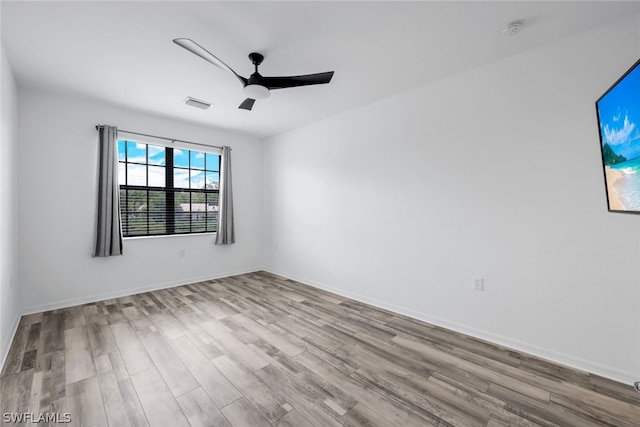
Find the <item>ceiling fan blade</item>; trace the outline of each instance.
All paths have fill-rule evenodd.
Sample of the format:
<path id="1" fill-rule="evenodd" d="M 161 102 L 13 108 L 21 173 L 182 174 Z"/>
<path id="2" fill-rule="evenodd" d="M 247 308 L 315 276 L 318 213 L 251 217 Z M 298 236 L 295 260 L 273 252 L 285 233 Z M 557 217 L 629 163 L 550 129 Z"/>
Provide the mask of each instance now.
<path id="1" fill-rule="evenodd" d="M 329 83 L 333 77 L 334 71 L 320 73 L 296 76 L 276 77 L 262 77 L 262 83 L 270 89 L 277 89 L 286 88 L 309 85 L 324 84 Z"/>
<path id="2" fill-rule="evenodd" d="M 255 100 L 251 98 L 248 98 L 244 100 L 239 107 L 239 109 L 251 110 L 255 102 Z"/>
<path id="3" fill-rule="evenodd" d="M 220 68 L 233 74 L 243 85 L 243 86 L 247 84 L 247 79 L 239 75 L 232 69 L 222 61 L 198 44 L 191 39 L 183 38 L 178 38 L 173 40 L 173 42 L 198 56 L 216 66 Z"/>

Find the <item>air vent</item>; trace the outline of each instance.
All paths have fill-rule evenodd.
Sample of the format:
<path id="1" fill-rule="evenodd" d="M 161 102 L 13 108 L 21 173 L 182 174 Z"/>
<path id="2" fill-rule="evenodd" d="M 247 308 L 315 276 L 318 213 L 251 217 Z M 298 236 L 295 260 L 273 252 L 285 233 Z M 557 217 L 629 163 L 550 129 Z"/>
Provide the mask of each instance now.
<path id="1" fill-rule="evenodd" d="M 204 101 L 198 100 L 194 98 L 188 96 L 185 100 L 185 104 L 194 107 L 205 110 L 209 108 L 212 105 Z"/>

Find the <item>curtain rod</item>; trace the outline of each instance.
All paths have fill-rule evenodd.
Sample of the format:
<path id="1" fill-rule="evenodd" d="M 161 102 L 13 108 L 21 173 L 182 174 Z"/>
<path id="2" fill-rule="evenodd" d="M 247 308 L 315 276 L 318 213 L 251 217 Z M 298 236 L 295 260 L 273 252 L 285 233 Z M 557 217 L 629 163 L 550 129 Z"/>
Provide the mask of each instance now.
<path id="1" fill-rule="evenodd" d="M 136 135 L 149 137 L 154 138 L 161 139 L 173 142 L 179 142 L 206 147 L 222 149 L 223 147 L 220 146 L 210 145 L 199 143 L 183 140 L 172 138 L 163 137 L 154 135 L 136 132 L 120 129 L 118 131 Z M 96 125 L 96 130 L 98 130 L 101 125 Z"/>

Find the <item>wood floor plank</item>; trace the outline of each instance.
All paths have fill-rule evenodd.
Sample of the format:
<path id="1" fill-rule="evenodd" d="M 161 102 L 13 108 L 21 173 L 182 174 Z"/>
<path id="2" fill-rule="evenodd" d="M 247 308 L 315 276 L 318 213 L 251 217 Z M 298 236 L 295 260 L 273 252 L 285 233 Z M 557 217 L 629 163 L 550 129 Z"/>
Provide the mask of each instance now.
<path id="1" fill-rule="evenodd" d="M 66 383 L 70 384 L 96 375 L 96 370 L 86 326 L 68 329 L 64 331 L 65 349 L 65 363 Z"/>
<path id="2" fill-rule="evenodd" d="M 528 420 L 520 417 L 509 411 L 504 408 L 506 402 L 480 391 L 466 383 L 436 373 L 431 377 L 427 379 L 425 387 L 432 393 L 436 393 L 440 399 L 445 401 L 455 406 L 459 405 L 463 407 L 469 405 L 484 409 L 490 413 L 494 423 L 498 423 L 502 422 L 513 427 L 529 427 L 535 424 Z"/>
<path id="3" fill-rule="evenodd" d="M 637 407 L 638 399 L 638 393 L 633 387 L 621 387 L 619 382 L 618 382 L 592 374 L 589 374 L 589 385 L 586 387 L 597 395 L 609 397 L 619 401 L 628 403 Z M 560 381 L 567 381 L 560 377 Z"/>
<path id="4" fill-rule="evenodd" d="M 198 325 L 193 325 L 183 332 L 185 336 L 187 336 L 192 343 L 197 346 L 200 351 L 210 360 L 211 360 L 224 354 L 223 349 L 215 343 L 211 336 L 207 333 Z"/>
<path id="5" fill-rule="evenodd" d="M 319 347 L 314 344 L 307 346 L 307 352 L 315 356 L 328 366 L 334 368 L 348 376 L 360 367 L 352 358 L 339 354 L 335 351 L 321 347 Z"/>
<path id="6" fill-rule="evenodd" d="M 366 342 L 363 341 L 357 344 L 348 344 L 339 349 L 336 353 L 345 359 L 349 359 L 360 367 L 366 367 L 376 372 L 377 367 L 382 367 L 392 375 L 402 377 L 410 374 L 424 378 L 428 378 L 438 369 L 438 365 L 430 363 L 418 363 L 422 361 L 417 357 L 412 359 Z"/>
<path id="7" fill-rule="evenodd" d="M 179 427 L 183 426 L 188 427 L 189 423 L 184 415 L 177 402 L 164 382 L 157 369 L 153 367 L 131 375 L 131 379 L 151 427 L 171 426 Z"/>
<path id="8" fill-rule="evenodd" d="M 228 305 L 224 303 L 220 302 L 215 299 L 211 299 L 204 303 L 196 303 L 195 306 L 202 311 L 209 314 L 218 320 L 240 313 L 238 311 L 232 308 Z"/>
<path id="9" fill-rule="evenodd" d="M 119 351 L 109 352 L 107 355 L 112 369 L 118 381 L 124 380 L 129 378 L 129 372 L 128 372 L 124 361 Z"/>
<path id="10" fill-rule="evenodd" d="M 166 313 L 157 313 L 149 316 L 149 318 L 161 334 L 168 340 L 176 338 L 183 335 L 183 331 L 170 316 Z"/>
<path id="11" fill-rule="evenodd" d="M 302 416 L 318 425 L 325 426 L 340 426 L 342 424 L 337 413 L 335 412 L 323 402 L 326 396 L 316 394 L 314 390 L 309 389 L 295 379 L 295 376 L 287 372 L 283 369 L 272 365 L 268 365 L 255 372 L 256 377 L 257 375 L 264 383 L 271 384 L 273 392 L 286 401 L 299 411 Z"/>
<path id="12" fill-rule="evenodd" d="M 66 395 L 65 354 L 63 350 L 47 353 L 39 357 L 35 370 L 42 372 L 42 382 L 40 396 L 40 411 L 56 412 L 66 407 Z"/>
<path id="13" fill-rule="evenodd" d="M 64 319 L 59 309 L 54 311 L 44 312 L 42 319 L 42 325 L 40 337 L 40 343 L 39 347 L 41 354 L 44 354 L 64 349 Z"/>
<path id="14" fill-rule="evenodd" d="M 233 427 L 271 427 L 271 425 L 267 419 L 254 407 L 244 398 L 241 398 L 224 407 L 221 410 L 224 415 L 230 422 Z"/>
<path id="15" fill-rule="evenodd" d="M 575 404 L 604 411 L 609 411 L 623 418 L 634 420 L 640 420 L 640 404 L 634 404 L 620 401 L 612 397 L 599 395 L 597 393 L 569 383 L 566 387 L 563 392 L 558 393 L 554 392 L 554 394 L 563 395 L 569 395 Z"/>
<path id="16" fill-rule="evenodd" d="M 208 427 L 212 426 L 221 427 L 232 427 L 227 419 L 213 402 L 205 391 L 201 388 L 196 389 L 177 397 L 177 401 L 192 427 Z"/>
<path id="17" fill-rule="evenodd" d="M 30 395 L 28 410 L 33 408 L 35 413 L 40 413 L 40 407 L 42 388 L 42 383 L 43 371 L 34 371 L 32 379 L 32 383 L 29 391 Z M 2 391 L 0 388 L 0 400 L 2 400 Z M 0 407 L 2 406 L 0 402 Z"/>
<path id="18" fill-rule="evenodd" d="M 93 376 L 67 385 L 67 408 L 71 419 L 70 426 L 96 426 L 94 427 L 108 426 L 102 396 L 97 377 Z"/>
<path id="19" fill-rule="evenodd" d="M 110 426 L 129 427 L 131 426 L 124 401 L 114 373 L 110 371 L 104 371 L 98 374 L 99 383 L 104 403 L 104 407 L 108 423 Z"/>
<path id="20" fill-rule="evenodd" d="M 449 364 L 454 368 L 473 373 L 478 377 L 513 390 L 543 402 L 548 402 L 550 397 L 550 392 L 541 388 L 514 379 L 505 374 L 484 368 L 474 363 L 459 358 L 413 340 L 398 336 L 391 340 L 407 348 L 415 350 L 416 352 L 438 361 Z"/>
<path id="21" fill-rule="evenodd" d="M 237 314 L 229 318 L 230 321 L 243 327 L 259 338 L 269 343 L 287 355 L 292 357 L 297 355 L 304 351 L 304 349 L 292 343 L 249 318 L 241 314 Z"/>
<path id="22" fill-rule="evenodd" d="M 121 307 L 121 312 L 128 321 L 132 328 L 141 336 L 142 336 L 148 333 L 155 332 L 156 328 L 154 324 L 151 321 L 149 317 L 145 315 L 142 309 L 136 306 L 131 306 L 127 307 Z"/>
<path id="23" fill-rule="evenodd" d="M 566 426 L 587 427 L 596 427 L 601 424 L 595 423 L 585 418 L 576 416 L 568 412 L 561 409 L 554 410 L 547 402 L 542 402 L 529 396 L 521 394 L 512 390 L 496 384 L 492 384 L 488 391 L 489 395 L 496 397 L 505 402 L 505 408 L 509 411 L 517 414 L 521 417 L 540 424 L 546 424 Z"/>
<path id="24" fill-rule="evenodd" d="M 3 413 L 18 413 L 29 412 L 29 404 L 31 400 L 31 391 L 33 380 L 34 370 L 32 369 L 26 371 L 4 375 L 0 384 L 0 408 Z"/>
<path id="25" fill-rule="evenodd" d="M 27 341 L 24 352 L 38 350 L 39 346 L 40 334 L 42 325 L 41 321 L 30 325 L 28 339 L 27 337 Z"/>
<path id="26" fill-rule="evenodd" d="M 150 368 L 154 366 L 143 345 L 135 331 L 128 323 L 119 322 L 110 325 L 111 330 L 123 360 L 130 375 Z"/>
<path id="27" fill-rule="evenodd" d="M 132 427 L 148 427 L 149 423 L 137 393 L 132 382 L 131 378 L 126 378 L 118 381 L 118 387 L 123 400 L 127 416 Z"/>
<path id="28" fill-rule="evenodd" d="M 242 395 L 227 378 L 218 369 L 213 363 L 204 357 L 204 356 L 186 337 L 182 336 L 170 341 L 169 344 L 199 384 L 207 393 L 215 404 L 220 408 L 242 397 Z"/>
<path id="29" fill-rule="evenodd" d="M 159 333 L 152 333 L 142 337 L 142 341 L 156 368 L 157 368 L 171 392 L 176 397 L 200 387 L 200 385 L 182 362 L 181 360 L 171 347 L 162 337 Z"/>
<path id="30" fill-rule="evenodd" d="M 241 341 L 227 330 L 218 321 L 212 320 L 203 323 L 201 326 L 206 332 L 210 334 L 214 341 L 226 351 L 252 371 L 260 369 L 268 365 L 268 361 L 261 357 L 250 349 Z"/>
<path id="31" fill-rule="evenodd" d="M 91 345 L 92 351 L 94 357 L 98 356 L 118 350 L 116 343 L 106 318 L 105 316 L 96 314 L 97 315 L 85 315 L 87 327 L 87 331 Z"/>
<path id="32" fill-rule="evenodd" d="M 294 410 L 293 410 L 272 424 L 276 427 L 313 427 L 313 424 L 303 417 L 301 414 Z M 357 425 L 366 425 L 364 424 L 354 424 Z"/>
<path id="33" fill-rule="evenodd" d="M 31 325 L 26 324 L 21 321 L 18 326 L 13 340 L 2 371 L 2 375 L 14 374 L 20 372 L 25 351 L 31 329 Z"/>
<path id="34" fill-rule="evenodd" d="M 110 426 L 147 426 L 147 421 L 132 384 L 124 367 L 124 363 L 116 351 L 111 354 L 103 354 L 94 358 L 100 387 L 102 393 L 107 420 Z"/>
<path id="35" fill-rule="evenodd" d="M 487 424 L 486 427 L 511 427 L 515 425 L 524 425 L 532 427 L 539 427 L 541 424 L 536 424 L 524 419 L 520 419 L 523 421 L 519 421 L 519 424 L 513 424 L 507 421 L 492 414 L 492 415 Z M 520 424 L 520 422 L 524 422 L 528 424 Z"/>
<path id="36" fill-rule="evenodd" d="M 567 406 L 567 404 L 571 404 L 570 401 L 558 402 L 552 400 L 549 405 L 549 410 L 553 417 L 560 417 L 574 420 L 573 425 L 579 426 L 624 427 L 636 427 L 638 423 L 631 423 L 621 420 L 614 416 L 604 416 L 596 410 L 594 412 L 577 409 L 573 406 Z M 545 418 L 549 418 L 550 416 L 546 414 Z"/>
<path id="37" fill-rule="evenodd" d="M 107 315 L 101 309 L 98 303 L 89 303 L 81 306 L 86 320 L 88 316 Z"/>
<path id="38" fill-rule="evenodd" d="M 403 407 L 422 418 L 426 423 L 438 425 L 446 425 L 483 426 L 488 421 L 481 418 L 477 418 L 461 411 L 457 408 L 444 404 L 436 399 L 430 398 L 405 389 L 405 388 L 365 368 L 361 368 L 350 376 L 366 387 L 377 391 L 386 400 L 398 406 Z"/>
<path id="39" fill-rule="evenodd" d="M 379 415 L 371 409 L 367 407 L 362 403 L 358 403 L 345 414 L 345 420 L 354 425 L 372 427 L 392 427 L 395 425 L 390 422 Z"/>
<path id="40" fill-rule="evenodd" d="M 41 313 L 37 313 L 27 314 L 22 316 L 19 323 L 25 325 L 32 325 L 36 323 L 42 323 L 44 312 L 39 312 Z"/>
<path id="41" fill-rule="evenodd" d="M 64 325 L 64 329 L 78 328 L 86 325 L 86 321 L 84 316 L 84 312 L 81 306 L 76 306 L 72 307 L 69 307 L 63 310 L 62 314 Z"/>
<path id="42" fill-rule="evenodd" d="M 267 385 L 262 382 L 249 371 L 241 365 L 235 362 L 225 355 L 223 355 L 213 360 L 213 363 L 246 398 L 251 403 L 260 410 L 267 420 L 272 423 L 287 413 L 283 406 L 286 402 L 272 393 Z"/>
<path id="43" fill-rule="evenodd" d="M 333 351 L 341 347 L 344 343 L 325 330 L 318 328 L 313 323 L 309 323 L 306 319 L 292 316 L 291 315 L 278 320 L 274 323 L 283 330 L 295 337 L 301 337 L 303 341 L 308 342 L 319 348 L 325 349 L 329 351 Z"/>
<path id="44" fill-rule="evenodd" d="M 586 419 L 598 425 L 607 425 L 619 427 L 632 427 L 640 425 L 640 413 L 638 413 L 638 407 L 622 408 L 618 407 L 617 402 L 612 402 L 611 406 L 602 407 L 604 406 L 590 404 L 588 400 L 581 399 L 580 393 L 576 393 L 565 396 L 561 396 L 553 394 L 551 396 L 551 408 L 560 407 L 562 412 L 568 412 L 578 416 L 581 420 Z M 636 419 L 638 423 L 626 421 Z"/>

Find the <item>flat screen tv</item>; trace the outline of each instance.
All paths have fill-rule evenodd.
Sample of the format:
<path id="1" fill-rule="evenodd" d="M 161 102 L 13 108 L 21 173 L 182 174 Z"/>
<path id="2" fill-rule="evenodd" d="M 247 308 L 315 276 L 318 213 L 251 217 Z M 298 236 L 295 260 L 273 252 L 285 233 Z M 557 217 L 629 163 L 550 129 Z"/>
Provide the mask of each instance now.
<path id="1" fill-rule="evenodd" d="M 640 59 L 635 64 L 606 91 L 596 102 L 596 108 L 599 128 L 600 144 L 609 212 L 616 212 L 640 213 Z"/>

